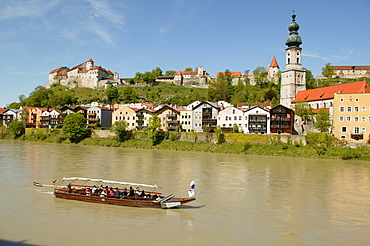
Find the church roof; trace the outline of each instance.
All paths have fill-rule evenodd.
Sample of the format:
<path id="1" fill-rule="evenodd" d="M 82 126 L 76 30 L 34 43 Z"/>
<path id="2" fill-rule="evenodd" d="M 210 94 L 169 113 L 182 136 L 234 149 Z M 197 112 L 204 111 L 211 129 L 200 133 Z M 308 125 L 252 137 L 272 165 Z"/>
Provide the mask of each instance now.
<path id="1" fill-rule="evenodd" d="M 291 102 L 294 103 L 304 101 L 310 102 L 311 101 L 315 101 L 327 99 L 333 99 L 335 93 L 349 94 L 350 93 L 370 93 L 370 88 L 366 82 L 367 81 L 358 81 L 360 82 L 355 82 L 337 85 L 332 86 L 300 91 L 297 93 L 296 98 Z"/>
<path id="2" fill-rule="evenodd" d="M 274 56 L 269 67 L 275 67 L 279 68 L 279 66 L 277 62 L 276 57 Z"/>
<path id="3" fill-rule="evenodd" d="M 229 72 L 231 76 L 235 76 L 240 77 L 242 76 L 242 73 L 237 71 L 238 72 Z M 225 75 L 225 72 L 217 72 L 217 77 L 221 75 L 221 74 Z"/>

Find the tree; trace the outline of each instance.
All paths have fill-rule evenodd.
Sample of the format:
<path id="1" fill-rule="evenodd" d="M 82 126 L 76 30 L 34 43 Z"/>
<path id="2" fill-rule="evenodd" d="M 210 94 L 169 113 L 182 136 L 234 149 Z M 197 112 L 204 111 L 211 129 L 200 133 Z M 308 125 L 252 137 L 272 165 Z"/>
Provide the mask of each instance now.
<path id="1" fill-rule="evenodd" d="M 169 70 L 165 72 L 165 76 L 172 76 L 176 74 L 176 71 L 174 70 Z"/>
<path id="2" fill-rule="evenodd" d="M 312 108 L 308 103 L 307 101 L 302 101 L 295 104 L 295 114 L 302 118 L 302 119 L 305 125 L 306 124 L 312 120 L 313 112 L 312 113 Z"/>
<path id="3" fill-rule="evenodd" d="M 89 131 L 86 127 L 86 120 L 84 116 L 82 114 L 78 113 L 74 113 L 66 116 L 63 123 L 62 131 L 69 136 L 70 141 L 73 143 L 77 143 L 79 142 L 88 136 Z"/>
<path id="4" fill-rule="evenodd" d="M 109 84 L 105 90 L 105 95 L 106 95 L 108 99 L 108 103 L 116 103 L 120 101 L 119 99 L 119 95 L 117 87 L 113 86 L 114 85 Z"/>
<path id="5" fill-rule="evenodd" d="M 328 132 L 332 125 L 330 122 L 330 116 L 327 110 L 323 109 L 320 109 L 317 114 L 316 117 L 316 121 L 314 125 L 316 129 L 317 129 L 321 132 Z"/>
<path id="6" fill-rule="evenodd" d="M 158 128 L 162 127 L 161 126 L 161 123 L 159 118 L 157 115 L 153 115 L 149 120 L 148 123 L 148 132 L 149 136 L 152 141 L 153 145 L 157 145 L 158 144 L 162 141 L 164 137 L 164 132 Z"/>
<path id="7" fill-rule="evenodd" d="M 322 75 L 328 78 L 331 78 L 334 74 L 335 76 L 335 72 L 333 66 L 331 66 L 331 63 L 327 63 L 326 62 L 325 67 L 322 68 Z"/>
<path id="8" fill-rule="evenodd" d="M 187 67 L 187 69 L 186 67 L 184 71 L 193 71 L 193 68 L 189 67 Z"/>
<path id="9" fill-rule="evenodd" d="M 122 142 L 131 138 L 132 134 L 132 131 L 128 130 L 128 124 L 125 120 L 115 121 L 110 130 L 110 131 L 115 133 L 118 141 Z"/>
<path id="10" fill-rule="evenodd" d="M 136 92 L 133 88 L 132 86 L 125 86 L 127 87 L 123 87 L 122 92 L 123 100 L 126 102 L 138 102 L 138 96 Z"/>
<path id="11" fill-rule="evenodd" d="M 14 120 L 9 124 L 8 128 L 11 133 L 15 138 L 19 138 L 21 136 L 25 133 L 25 126 L 23 122 L 18 120 Z"/>
<path id="12" fill-rule="evenodd" d="M 315 78 L 314 77 L 312 73 L 313 72 L 307 69 L 305 69 L 306 71 L 306 89 L 313 89 L 317 87 L 316 84 Z"/>
<path id="13" fill-rule="evenodd" d="M 229 86 L 228 81 L 220 77 L 218 77 L 218 78 L 210 82 L 209 85 L 207 92 L 207 96 L 209 101 L 215 101 L 213 102 L 220 101 L 229 101 L 230 94 L 229 93 Z"/>
<path id="14" fill-rule="evenodd" d="M 253 71 L 254 79 L 257 85 L 259 85 L 263 84 L 267 82 L 267 77 L 268 73 L 266 73 L 266 68 L 264 67 L 259 66 Z"/>

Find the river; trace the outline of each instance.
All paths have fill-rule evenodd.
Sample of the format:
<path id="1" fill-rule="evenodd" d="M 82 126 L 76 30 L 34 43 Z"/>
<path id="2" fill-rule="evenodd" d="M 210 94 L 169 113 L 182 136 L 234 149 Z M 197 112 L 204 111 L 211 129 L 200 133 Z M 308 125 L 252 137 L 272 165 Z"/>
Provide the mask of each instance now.
<path id="1" fill-rule="evenodd" d="M 370 245 L 370 161 L 350 161 L 261 156 L 132 149 L 41 143 L 1 140 L 0 148 L 0 245 L 192 245 Z M 58 199 L 52 195 L 52 188 L 33 187 L 32 181 L 50 184 L 55 179 L 74 176 L 153 184 L 163 187 L 164 194 L 173 193 L 178 196 L 186 196 L 190 181 L 195 180 L 197 200 L 179 209 L 133 208 Z"/>

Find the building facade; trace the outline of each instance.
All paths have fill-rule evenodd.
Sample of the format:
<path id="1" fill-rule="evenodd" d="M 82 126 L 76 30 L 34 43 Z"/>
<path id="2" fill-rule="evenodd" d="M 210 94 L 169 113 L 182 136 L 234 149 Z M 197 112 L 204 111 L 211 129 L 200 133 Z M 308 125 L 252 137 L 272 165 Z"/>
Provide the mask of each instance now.
<path id="1" fill-rule="evenodd" d="M 354 142 L 367 143 L 370 139 L 370 93 L 366 93 L 344 94 L 339 93 L 334 95 L 334 105 L 333 116 L 334 136 L 341 140 L 345 140 L 349 142 Z"/>
<path id="2" fill-rule="evenodd" d="M 242 131 L 246 134 L 270 134 L 270 112 L 266 109 L 265 109 L 258 107 L 253 107 L 244 112 L 244 131 Z"/>
<path id="3" fill-rule="evenodd" d="M 270 118 L 271 124 L 270 128 L 271 134 L 283 134 L 290 135 L 294 134 L 294 117 L 295 115 L 293 110 L 283 105 L 277 105 L 270 110 Z"/>

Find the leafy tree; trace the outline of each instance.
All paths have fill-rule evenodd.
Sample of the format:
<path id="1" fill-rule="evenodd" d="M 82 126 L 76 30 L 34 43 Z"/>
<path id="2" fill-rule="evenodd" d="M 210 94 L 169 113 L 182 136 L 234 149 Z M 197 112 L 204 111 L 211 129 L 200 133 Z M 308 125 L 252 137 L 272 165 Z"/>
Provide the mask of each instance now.
<path id="1" fill-rule="evenodd" d="M 316 129 L 317 129 L 321 132 L 328 132 L 332 125 L 330 122 L 330 116 L 326 109 L 320 109 L 317 114 L 316 117 L 316 121 L 314 125 Z"/>
<path id="2" fill-rule="evenodd" d="M 137 94 L 135 90 L 134 90 L 132 86 L 127 86 L 123 88 L 122 89 L 122 95 L 124 102 L 136 102 L 140 101 L 137 99 L 139 99 Z"/>
<path id="3" fill-rule="evenodd" d="M 276 90 L 274 89 L 269 89 L 265 92 L 264 96 L 264 100 L 267 101 L 272 101 L 273 99 L 278 97 L 278 94 Z"/>
<path id="4" fill-rule="evenodd" d="M 157 145 L 158 144 L 163 140 L 164 136 L 164 132 L 160 129 L 159 128 L 161 127 L 161 123 L 159 118 L 157 115 L 154 115 L 149 119 L 148 123 L 148 127 L 147 129 L 149 136 L 153 143 L 153 145 Z"/>
<path id="5" fill-rule="evenodd" d="M 317 88 L 315 79 L 313 75 L 311 70 L 305 69 L 306 71 L 306 89 L 312 89 Z"/>
<path id="6" fill-rule="evenodd" d="M 239 133 L 239 126 L 235 123 L 234 123 L 232 128 L 232 132 L 235 133 Z"/>
<path id="7" fill-rule="evenodd" d="M 265 67 L 258 66 L 253 72 L 254 78 L 255 81 L 257 85 L 259 85 L 263 84 L 267 82 L 267 75 L 269 74 L 265 72 L 267 71 Z"/>
<path id="8" fill-rule="evenodd" d="M 114 85 L 109 84 L 105 90 L 105 95 L 106 95 L 108 99 L 108 103 L 116 103 L 120 101 L 119 98 L 119 93 L 117 87 L 113 86 Z"/>
<path id="9" fill-rule="evenodd" d="M 295 104 L 295 114 L 302 118 L 302 119 L 305 125 L 306 124 L 312 120 L 313 114 L 311 106 L 309 105 L 307 101 L 303 101 Z"/>
<path id="10" fill-rule="evenodd" d="M 66 117 L 63 124 L 62 131 L 69 136 L 70 141 L 73 143 L 77 143 L 79 142 L 88 136 L 89 131 L 86 127 L 86 120 L 84 116 L 82 114 L 78 113 L 74 113 L 66 116 Z"/>
<path id="11" fill-rule="evenodd" d="M 152 70 L 153 77 L 156 79 L 158 76 L 162 76 L 163 74 L 163 72 L 161 68 L 160 67 L 156 67 L 156 68 Z"/>
<path id="12" fill-rule="evenodd" d="M 172 76 L 176 74 L 176 71 L 174 70 L 169 70 L 165 72 L 165 76 Z"/>
<path id="13" fill-rule="evenodd" d="M 25 126 L 23 122 L 22 121 L 14 120 L 9 124 L 8 128 L 11 133 L 15 138 L 19 138 L 21 136 L 25 133 Z"/>
<path id="14" fill-rule="evenodd" d="M 327 63 L 326 62 L 325 67 L 322 68 L 322 75 L 328 78 L 330 78 L 334 75 L 335 75 L 334 69 L 332 65 L 331 67 L 331 63 Z"/>
<path id="15" fill-rule="evenodd" d="M 187 69 L 186 67 L 184 71 L 193 71 L 193 68 L 189 67 L 187 67 Z"/>
<path id="16" fill-rule="evenodd" d="M 132 131 L 128 130 L 128 124 L 126 121 L 122 120 L 114 122 L 110 131 L 115 133 L 117 137 L 118 141 L 122 142 L 131 138 L 132 136 Z"/>
<path id="17" fill-rule="evenodd" d="M 210 82 L 209 85 L 207 93 L 207 97 L 209 101 L 215 101 L 213 102 L 220 101 L 229 101 L 230 94 L 229 93 L 229 86 L 228 81 L 222 78 L 221 76 Z"/>
<path id="18" fill-rule="evenodd" d="M 221 144 L 225 142 L 226 142 L 226 138 L 224 133 L 222 131 L 220 126 L 218 125 L 215 130 L 216 137 L 217 141 L 217 144 Z"/>

